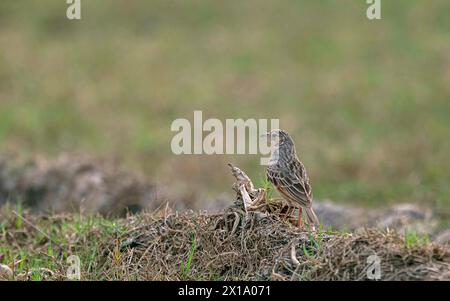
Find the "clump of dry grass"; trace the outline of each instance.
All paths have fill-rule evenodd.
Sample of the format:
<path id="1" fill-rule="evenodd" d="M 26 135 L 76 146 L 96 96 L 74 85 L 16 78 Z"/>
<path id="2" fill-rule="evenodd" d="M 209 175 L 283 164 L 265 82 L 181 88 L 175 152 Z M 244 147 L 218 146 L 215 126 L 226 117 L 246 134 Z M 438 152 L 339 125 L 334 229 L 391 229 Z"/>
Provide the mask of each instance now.
<path id="1" fill-rule="evenodd" d="M 246 220 L 238 210 L 229 210 L 222 214 L 211 215 L 190 213 L 181 215 L 175 214 L 157 218 L 151 217 L 145 222 L 146 226 L 138 228 L 127 233 L 127 242 L 123 247 L 124 260 L 129 263 L 126 268 L 127 272 L 141 279 L 176 280 L 187 279 L 219 279 L 226 280 L 267 279 L 274 256 L 294 238 L 302 234 L 300 230 L 285 225 L 274 217 L 260 219 L 255 215 L 251 215 Z M 183 271 L 182 264 L 188 262 L 192 253 L 192 261 L 189 271 Z M 195 240 L 195 252 L 191 251 Z"/>
<path id="2" fill-rule="evenodd" d="M 282 279 L 295 279 L 328 280 L 368 280 L 367 272 L 371 264 L 366 260 L 373 255 L 378 255 L 382 280 L 450 280 L 450 253 L 448 249 L 435 244 L 420 244 L 410 247 L 405 244 L 405 239 L 395 232 L 382 232 L 378 230 L 368 229 L 359 233 L 335 235 L 321 245 L 314 257 L 307 256 L 305 260 L 297 264 L 293 274 L 282 269 Z M 285 254 L 281 262 L 288 265 L 292 254 Z"/>
<path id="3" fill-rule="evenodd" d="M 65 260 L 70 254 L 76 254 L 82 259 L 81 278 L 87 280 L 367 280 L 368 258 L 371 254 L 380 257 L 381 280 L 450 280 L 450 249 L 442 245 L 426 243 L 408 244 L 402 236 L 394 232 L 381 232 L 377 230 L 366 230 L 351 234 L 319 230 L 302 229 L 292 226 L 287 220 L 276 214 L 263 215 L 250 211 L 246 216 L 240 208 L 232 207 L 219 214 L 187 212 L 181 214 L 165 208 L 153 213 L 144 212 L 118 220 L 110 220 L 99 217 L 81 217 L 77 215 L 54 216 L 48 219 L 24 213 L 26 220 L 20 227 L 15 216 L 2 214 L 2 229 L 0 237 L 0 253 L 6 253 L 2 263 L 13 268 L 15 280 L 35 279 L 60 280 L 65 279 L 67 264 Z M 27 223 L 36 224 L 48 237 Z"/>
<path id="4" fill-rule="evenodd" d="M 382 232 L 375 230 L 369 230 L 354 234 L 327 233 L 296 228 L 274 215 L 263 217 L 251 213 L 245 218 L 239 209 L 231 208 L 222 214 L 213 215 L 189 213 L 180 215 L 178 214 L 146 215 L 131 219 L 133 224 L 145 224 L 126 233 L 124 242 L 121 246 L 121 261 L 120 268 L 114 265 L 114 251 L 110 250 L 106 264 L 106 270 L 120 271 L 119 277 L 127 279 L 179 280 L 187 279 L 203 280 L 367 280 L 367 258 L 371 255 L 377 255 L 380 259 L 383 280 L 433 280 L 450 279 L 450 252 L 445 247 L 431 244 L 408 247 L 402 237 L 393 232 Z M 184 267 L 186 262 L 191 262 L 188 272 Z"/>

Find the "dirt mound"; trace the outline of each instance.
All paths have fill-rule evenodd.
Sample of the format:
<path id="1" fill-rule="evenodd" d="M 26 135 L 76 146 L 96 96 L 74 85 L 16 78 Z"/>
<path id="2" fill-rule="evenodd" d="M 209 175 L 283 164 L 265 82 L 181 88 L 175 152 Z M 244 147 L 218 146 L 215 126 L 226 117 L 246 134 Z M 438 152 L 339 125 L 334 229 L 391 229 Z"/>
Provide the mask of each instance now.
<path id="1" fill-rule="evenodd" d="M 434 239 L 437 243 L 450 245 L 450 229 L 447 229 L 440 232 L 435 235 L 435 239 Z"/>
<path id="2" fill-rule="evenodd" d="M 230 208 L 219 214 L 212 214 L 188 212 L 180 214 L 165 207 L 155 213 L 140 213 L 118 221 L 99 217 L 81 217 L 77 215 L 52 216 L 48 217 L 25 214 L 21 224 L 18 228 L 17 217 L 5 211 L 1 214 L 3 231 L 0 235 L 0 250 L 6 251 L 2 264 L 8 265 L 14 272 L 15 279 L 31 279 L 38 274 L 40 279 L 65 280 L 67 268 L 66 257 L 72 254 L 79 256 L 82 262 L 81 279 L 92 280 L 368 280 L 367 272 L 371 265 L 367 260 L 372 255 L 378 256 L 381 280 L 450 280 L 450 249 L 444 245 L 416 242 L 407 242 L 404 237 L 394 232 L 384 232 L 377 230 L 366 230 L 351 234 L 300 229 L 274 215 L 261 216 L 253 212 L 246 214 L 238 208 Z M 27 254 L 26 262 L 19 255 L 19 251 Z"/>
<path id="3" fill-rule="evenodd" d="M 127 264 L 123 266 L 124 275 L 133 275 L 140 279 L 174 280 L 185 279 L 256 280 L 366 280 L 368 267 L 367 258 L 372 255 L 379 256 L 382 280 L 425 280 L 450 279 L 450 251 L 439 245 L 425 245 L 407 246 L 401 236 L 393 232 L 382 232 L 375 230 L 368 230 L 355 234 L 344 234 L 298 229 L 273 216 L 259 217 L 255 214 L 251 214 L 245 219 L 240 212 L 230 209 L 221 215 L 189 214 L 182 215 L 172 214 L 156 218 L 142 215 L 143 220 L 133 222 L 147 225 L 129 232 L 126 241 L 122 246 L 123 260 Z M 189 260 L 191 254 L 192 259 L 189 270 L 182 268 Z"/>
<path id="4" fill-rule="evenodd" d="M 353 231 L 363 227 L 386 229 L 395 229 L 401 233 L 407 230 L 414 231 L 423 234 L 431 234 L 438 230 L 439 222 L 437 218 L 429 208 L 423 208 L 416 205 L 407 203 L 394 205 L 384 209 L 370 209 L 347 205 L 334 203 L 330 201 L 323 201 L 314 203 L 314 208 L 322 224 L 326 227 L 332 226 L 333 229 Z"/>
<path id="5" fill-rule="evenodd" d="M 135 212 L 145 208 L 157 208 L 160 204 L 156 188 L 150 181 L 140 174 L 122 169 L 118 163 L 110 160 L 95 160 L 87 156 L 72 154 L 65 154 L 54 160 L 48 160 L 41 158 L 37 158 L 26 160 L 21 160 L 12 156 L 0 156 L 0 204 L 9 201 L 21 200 L 27 206 L 36 211 L 52 212 L 56 213 L 63 212 L 86 212 L 117 216 L 122 215 L 127 211 Z"/>

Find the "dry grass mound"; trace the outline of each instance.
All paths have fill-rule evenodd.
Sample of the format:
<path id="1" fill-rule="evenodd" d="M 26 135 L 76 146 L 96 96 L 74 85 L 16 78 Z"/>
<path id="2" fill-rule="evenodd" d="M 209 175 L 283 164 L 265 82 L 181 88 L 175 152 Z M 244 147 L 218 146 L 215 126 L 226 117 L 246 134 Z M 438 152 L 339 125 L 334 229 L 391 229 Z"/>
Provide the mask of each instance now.
<path id="1" fill-rule="evenodd" d="M 364 230 L 353 233 L 347 233 L 297 228 L 279 214 L 262 214 L 258 212 L 245 212 L 238 207 L 232 207 L 219 214 L 214 214 L 187 212 L 180 214 L 166 208 L 152 213 L 144 212 L 121 219 L 109 219 L 99 216 L 82 216 L 78 214 L 55 215 L 49 216 L 32 214 L 5 207 L 0 212 L 0 263 L 11 268 L 15 280 L 65 280 L 68 266 L 66 259 L 71 255 L 79 255 L 81 262 L 81 279 L 88 280 L 368 280 L 367 273 L 371 265 L 367 260 L 372 255 L 378 255 L 381 280 L 450 280 L 450 249 L 446 246 L 402 236 L 394 232 L 374 230 Z"/>
<path id="2" fill-rule="evenodd" d="M 366 280 L 368 267 L 367 258 L 372 255 L 377 255 L 380 260 L 381 280 L 450 280 L 450 250 L 440 245 L 419 243 L 408 245 L 404 238 L 393 232 L 382 232 L 375 230 L 368 230 L 353 234 L 331 233 L 296 228 L 275 216 L 262 217 L 252 213 L 245 217 L 239 209 L 230 209 L 223 214 L 213 215 L 188 213 L 184 214 L 141 215 L 131 219 L 128 223 L 143 225 L 127 232 L 120 247 L 120 261 L 117 255 L 117 247 L 109 246 L 109 254 L 104 267 L 107 276 L 113 274 L 122 279 L 181 280 L 187 279 L 200 280 Z"/>

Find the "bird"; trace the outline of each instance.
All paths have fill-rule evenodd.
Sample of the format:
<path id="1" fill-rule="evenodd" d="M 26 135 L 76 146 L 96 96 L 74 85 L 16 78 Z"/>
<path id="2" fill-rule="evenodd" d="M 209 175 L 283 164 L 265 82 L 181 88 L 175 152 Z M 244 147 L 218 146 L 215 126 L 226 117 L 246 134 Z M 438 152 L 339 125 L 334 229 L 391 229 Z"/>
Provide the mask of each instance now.
<path id="1" fill-rule="evenodd" d="M 286 132 L 280 129 L 274 129 L 264 135 L 271 141 L 272 152 L 268 164 L 266 172 L 268 181 L 272 183 L 277 190 L 291 205 L 296 205 L 299 207 L 298 224 L 299 228 L 302 224 L 302 209 L 305 210 L 307 221 L 313 228 L 320 224 L 319 220 L 312 207 L 313 197 L 311 184 L 304 165 L 298 158 L 294 142 L 290 135 Z"/>

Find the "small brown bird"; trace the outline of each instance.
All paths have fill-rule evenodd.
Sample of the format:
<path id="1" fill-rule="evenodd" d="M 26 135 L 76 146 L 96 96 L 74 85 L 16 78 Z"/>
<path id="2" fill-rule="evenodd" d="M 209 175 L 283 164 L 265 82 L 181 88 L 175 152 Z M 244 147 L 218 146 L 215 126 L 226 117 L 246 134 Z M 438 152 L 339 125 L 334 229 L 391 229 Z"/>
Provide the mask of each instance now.
<path id="1" fill-rule="evenodd" d="M 319 225 L 319 221 L 312 208 L 312 203 L 313 199 L 311 186 L 304 165 L 298 158 L 293 140 L 284 130 L 276 129 L 266 134 L 270 138 L 273 149 L 271 158 L 270 158 L 267 170 L 267 178 L 277 189 L 288 202 L 295 204 L 299 206 L 299 216 L 298 225 L 300 226 L 302 222 L 302 207 L 305 211 L 308 223 L 314 226 Z"/>

